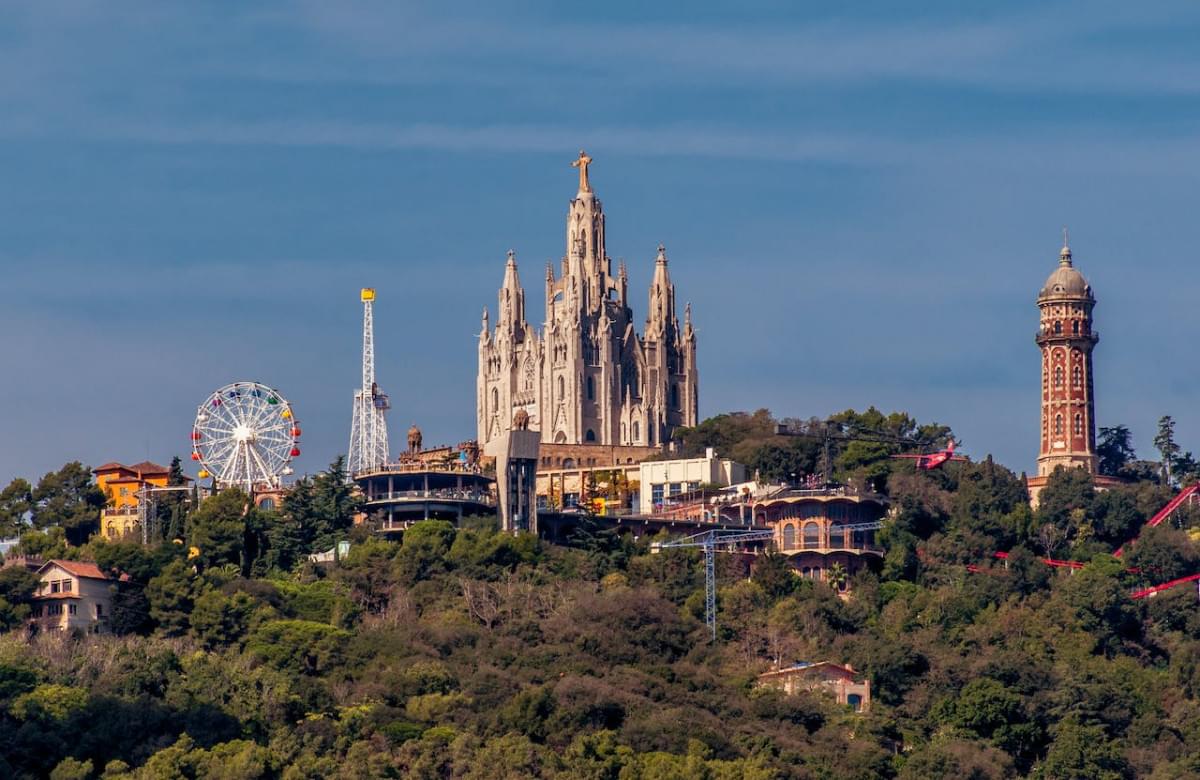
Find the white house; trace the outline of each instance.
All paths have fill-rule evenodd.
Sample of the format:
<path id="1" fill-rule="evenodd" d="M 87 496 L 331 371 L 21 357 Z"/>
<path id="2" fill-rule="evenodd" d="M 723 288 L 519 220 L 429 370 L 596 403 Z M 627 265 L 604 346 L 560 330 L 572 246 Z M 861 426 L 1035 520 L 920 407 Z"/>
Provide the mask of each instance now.
<path id="1" fill-rule="evenodd" d="M 95 563 L 56 559 L 46 562 L 37 570 L 42 582 L 33 598 L 31 619 L 41 630 L 76 630 L 86 633 L 96 633 L 104 631 L 112 612 L 111 586 L 117 582 L 104 573 Z"/>

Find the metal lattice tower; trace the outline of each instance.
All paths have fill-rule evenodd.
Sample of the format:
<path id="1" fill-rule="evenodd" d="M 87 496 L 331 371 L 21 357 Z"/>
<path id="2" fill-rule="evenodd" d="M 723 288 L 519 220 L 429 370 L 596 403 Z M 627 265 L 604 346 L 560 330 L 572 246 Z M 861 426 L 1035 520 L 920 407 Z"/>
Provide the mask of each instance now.
<path id="1" fill-rule="evenodd" d="M 348 471 L 353 474 L 384 465 L 388 461 L 389 449 L 385 412 L 391 407 L 388 396 L 380 390 L 375 380 L 375 371 L 373 329 L 373 306 L 375 291 L 371 288 L 363 288 L 360 295 L 363 307 L 362 387 L 355 391 L 348 461 Z"/>

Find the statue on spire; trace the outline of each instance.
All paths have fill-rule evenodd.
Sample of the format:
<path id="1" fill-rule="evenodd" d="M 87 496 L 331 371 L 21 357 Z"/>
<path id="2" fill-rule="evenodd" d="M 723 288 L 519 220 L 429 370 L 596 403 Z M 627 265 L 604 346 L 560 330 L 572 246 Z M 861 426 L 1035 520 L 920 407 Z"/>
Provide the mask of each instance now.
<path id="1" fill-rule="evenodd" d="M 590 184 L 588 176 L 588 165 L 592 162 L 592 158 L 587 155 L 585 151 L 581 149 L 578 157 L 571 165 L 578 168 L 580 173 L 579 192 L 591 192 Z"/>

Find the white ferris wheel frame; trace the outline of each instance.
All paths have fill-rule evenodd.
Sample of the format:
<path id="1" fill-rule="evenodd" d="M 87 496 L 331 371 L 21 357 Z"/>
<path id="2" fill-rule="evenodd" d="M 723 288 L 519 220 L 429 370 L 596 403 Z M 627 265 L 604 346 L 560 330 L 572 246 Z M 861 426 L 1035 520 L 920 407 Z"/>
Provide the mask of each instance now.
<path id="1" fill-rule="evenodd" d="M 264 384 L 250 381 L 240 381 L 228 384 L 213 392 L 198 406 L 192 434 L 193 457 L 214 479 L 218 486 L 240 486 L 249 494 L 259 487 L 278 488 L 282 475 L 291 473 L 290 465 L 293 449 L 298 448 L 299 438 L 292 432 L 300 430 L 290 403 L 279 391 Z"/>

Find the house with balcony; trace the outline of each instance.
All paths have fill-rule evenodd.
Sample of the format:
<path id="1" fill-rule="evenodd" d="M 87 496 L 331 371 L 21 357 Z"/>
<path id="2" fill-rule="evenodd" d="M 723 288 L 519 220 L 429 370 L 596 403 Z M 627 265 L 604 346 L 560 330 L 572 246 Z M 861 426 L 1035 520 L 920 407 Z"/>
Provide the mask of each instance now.
<path id="1" fill-rule="evenodd" d="M 870 681 L 866 679 L 859 680 L 856 672 L 850 664 L 844 665 L 823 661 L 814 663 L 802 662 L 786 668 L 766 672 L 758 676 L 758 686 L 775 688 L 789 695 L 805 691 L 826 693 L 832 695 L 838 703 L 850 707 L 857 713 L 869 709 L 871 701 Z"/>
<path id="2" fill-rule="evenodd" d="M 31 624 L 44 631 L 78 631 L 84 633 L 100 633 L 106 630 L 112 611 L 112 587 L 117 581 L 105 573 L 93 562 L 52 559 L 42 564 L 37 572 L 41 582 L 32 600 Z"/>

